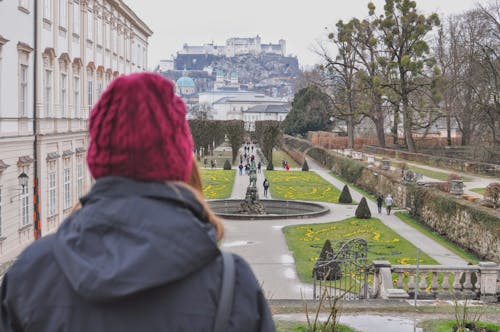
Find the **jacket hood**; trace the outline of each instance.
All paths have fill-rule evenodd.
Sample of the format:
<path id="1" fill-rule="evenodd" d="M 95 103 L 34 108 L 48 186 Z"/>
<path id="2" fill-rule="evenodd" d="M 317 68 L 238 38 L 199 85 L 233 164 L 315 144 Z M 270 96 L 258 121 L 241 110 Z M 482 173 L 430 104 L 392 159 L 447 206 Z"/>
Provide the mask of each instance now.
<path id="1" fill-rule="evenodd" d="M 202 207 L 191 191 L 176 183 L 140 182 L 120 177 L 105 177 L 97 180 L 89 194 L 81 199 L 82 208 L 69 216 L 56 233 L 53 250 L 56 260 L 75 292 L 86 299 L 94 301 L 109 301 L 134 294 L 142 291 L 174 282 L 191 274 L 213 260 L 220 253 L 217 245 L 215 228 L 204 218 Z"/>

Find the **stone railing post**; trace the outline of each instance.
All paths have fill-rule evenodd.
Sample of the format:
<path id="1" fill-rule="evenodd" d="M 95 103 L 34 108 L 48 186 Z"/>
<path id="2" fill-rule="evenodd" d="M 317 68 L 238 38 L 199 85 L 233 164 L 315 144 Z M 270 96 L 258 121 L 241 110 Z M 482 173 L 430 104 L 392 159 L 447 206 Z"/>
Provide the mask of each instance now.
<path id="1" fill-rule="evenodd" d="M 373 294 L 375 298 L 391 299 L 394 298 L 409 298 L 408 293 L 401 289 L 394 288 L 391 272 L 391 263 L 388 261 L 379 260 L 379 261 L 376 260 L 372 262 L 374 269 L 373 290 Z"/>
<path id="2" fill-rule="evenodd" d="M 500 267 L 494 262 L 479 262 L 480 276 L 481 280 L 480 281 L 480 300 L 484 302 L 497 302 L 497 281 Z"/>

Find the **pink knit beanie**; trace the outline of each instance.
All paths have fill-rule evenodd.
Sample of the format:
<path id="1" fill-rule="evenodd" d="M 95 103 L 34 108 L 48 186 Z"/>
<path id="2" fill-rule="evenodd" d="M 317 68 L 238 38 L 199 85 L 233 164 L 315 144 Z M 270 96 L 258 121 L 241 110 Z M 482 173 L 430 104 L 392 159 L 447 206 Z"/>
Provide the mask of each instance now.
<path id="1" fill-rule="evenodd" d="M 106 176 L 121 176 L 143 181 L 153 181 L 160 182 L 170 180 L 189 181 L 193 160 L 193 140 L 186 118 L 185 106 L 182 100 L 174 94 L 173 84 L 159 75 L 150 73 L 137 73 L 116 78 L 105 91 L 98 102 L 91 111 L 89 123 L 90 144 L 87 156 L 87 161 L 90 172 L 95 179 Z"/>

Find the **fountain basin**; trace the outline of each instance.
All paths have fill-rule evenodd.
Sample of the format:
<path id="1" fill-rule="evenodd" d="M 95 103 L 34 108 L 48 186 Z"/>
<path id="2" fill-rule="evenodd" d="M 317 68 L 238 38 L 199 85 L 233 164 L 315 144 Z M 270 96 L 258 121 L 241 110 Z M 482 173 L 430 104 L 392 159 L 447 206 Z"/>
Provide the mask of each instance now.
<path id="1" fill-rule="evenodd" d="M 321 216 L 326 214 L 331 211 L 329 208 L 317 203 L 293 200 L 260 200 L 266 210 L 266 214 L 256 215 L 258 214 L 243 214 L 239 213 L 241 206 L 242 200 L 236 199 L 223 199 L 219 200 L 209 200 L 208 203 L 217 216 L 225 219 L 252 220 L 288 219 L 311 218 Z"/>

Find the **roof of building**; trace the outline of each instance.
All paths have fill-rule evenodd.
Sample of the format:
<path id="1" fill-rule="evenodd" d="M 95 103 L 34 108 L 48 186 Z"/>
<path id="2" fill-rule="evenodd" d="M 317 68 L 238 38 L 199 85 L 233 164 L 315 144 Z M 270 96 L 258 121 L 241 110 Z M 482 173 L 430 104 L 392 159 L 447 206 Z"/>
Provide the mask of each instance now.
<path id="1" fill-rule="evenodd" d="M 257 105 L 245 110 L 243 110 L 243 113 L 288 113 L 288 108 L 284 105 Z"/>
<path id="2" fill-rule="evenodd" d="M 189 77 L 186 76 L 182 76 L 176 81 L 176 85 L 179 87 L 195 87 L 195 83 L 193 79 Z"/>
<path id="3" fill-rule="evenodd" d="M 252 95 L 240 95 L 234 96 L 224 97 L 216 101 L 214 104 L 233 103 L 272 103 L 274 104 L 279 103 L 284 104 L 287 102 L 279 98 L 270 97 L 262 94 L 254 94 Z"/>

